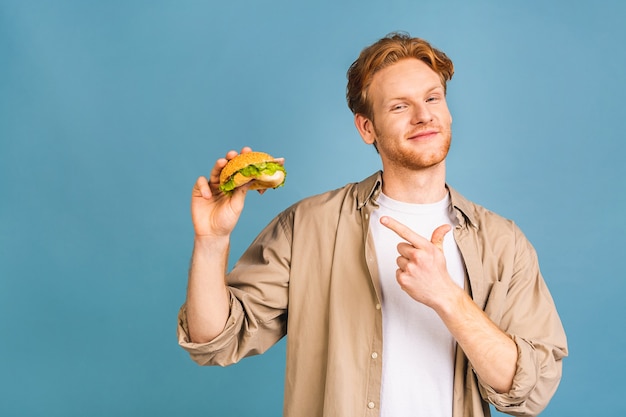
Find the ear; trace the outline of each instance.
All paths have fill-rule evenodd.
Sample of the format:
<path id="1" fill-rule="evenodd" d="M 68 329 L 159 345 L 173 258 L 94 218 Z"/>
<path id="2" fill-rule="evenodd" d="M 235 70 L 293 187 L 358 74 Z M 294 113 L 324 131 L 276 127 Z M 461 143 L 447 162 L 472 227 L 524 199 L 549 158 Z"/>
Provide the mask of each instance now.
<path id="1" fill-rule="evenodd" d="M 372 121 L 363 115 L 361 114 L 356 114 L 354 117 L 354 121 L 355 125 L 361 136 L 363 141 L 367 144 L 371 145 L 375 143 L 376 137 Z"/>

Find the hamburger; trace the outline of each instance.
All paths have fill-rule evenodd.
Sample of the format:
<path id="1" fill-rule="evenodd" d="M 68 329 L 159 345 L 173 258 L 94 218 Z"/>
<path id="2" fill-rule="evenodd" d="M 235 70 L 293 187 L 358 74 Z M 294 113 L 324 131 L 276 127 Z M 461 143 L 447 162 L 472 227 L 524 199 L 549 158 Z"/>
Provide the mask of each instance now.
<path id="1" fill-rule="evenodd" d="M 226 194 L 231 194 L 235 188 L 250 183 L 249 190 L 259 190 L 271 188 L 276 188 L 281 186 L 285 183 L 286 172 L 283 166 L 277 162 L 275 158 L 268 154 L 263 152 L 249 152 L 240 154 L 231 160 L 225 165 L 220 174 L 220 190 Z"/>

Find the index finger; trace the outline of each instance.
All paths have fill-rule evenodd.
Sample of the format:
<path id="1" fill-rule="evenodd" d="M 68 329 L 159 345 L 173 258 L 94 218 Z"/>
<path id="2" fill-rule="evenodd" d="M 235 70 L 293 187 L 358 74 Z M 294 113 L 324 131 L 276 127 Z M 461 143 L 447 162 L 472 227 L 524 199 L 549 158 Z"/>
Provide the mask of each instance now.
<path id="1" fill-rule="evenodd" d="M 415 247 L 422 247 L 426 246 L 430 243 L 427 239 L 422 236 L 418 234 L 408 227 L 395 219 L 387 216 L 383 216 L 380 220 L 381 224 L 393 231 L 399 236 L 404 239 L 408 242 Z"/>
<path id="2" fill-rule="evenodd" d="M 226 158 L 221 158 L 216 161 L 216 162 L 212 169 L 212 170 L 210 174 L 210 182 L 214 184 L 219 184 L 219 180 L 220 174 L 223 168 L 224 168 L 228 161 Z"/>
<path id="3" fill-rule="evenodd" d="M 221 171 L 225 167 L 228 162 L 240 154 L 236 150 L 231 150 L 226 153 L 225 157 L 218 159 L 213 167 L 210 175 L 211 183 L 219 183 L 219 179 Z M 241 153 L 251 152 L 252 150 L 251 148 L 246 146 L 241 149 Z"/>

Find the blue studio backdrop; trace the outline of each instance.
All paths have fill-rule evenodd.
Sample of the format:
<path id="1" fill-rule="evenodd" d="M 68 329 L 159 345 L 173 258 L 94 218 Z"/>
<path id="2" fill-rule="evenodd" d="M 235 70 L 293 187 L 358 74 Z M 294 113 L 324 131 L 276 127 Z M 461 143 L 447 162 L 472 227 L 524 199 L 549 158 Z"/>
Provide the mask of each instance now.
<path id="1" fill-rule="evenodd" d="M 189 214 L 190 189 L 198 175 L 207 175 L 217 158 L 245 145 L 286 158 L 287 185 L 262 195 L 251 194 L 233 239 L 232 260 L 236 259 L 265 224 L 280 211 L 301 198 L 362 179 L 381 166 L 374 150 L 361 142 L 345 102 L 345 71 L 363 47 L 394 30 L 428 39 L 452 58 L 457 72 L 448 87 L 448 102 L 454 119 L 452 148 L 448 161 L 448 181 L 469 198 L 517 222 L 537 248 L 543 273 L 558 307 L 569 338 L 571 356 L 565 360 L 563 381 L 543 416 L 623 416 L 622 394 L 625 390 L 624 275 L 620 262 L 625 250 L 626 213 L 624 120 L 626 89 L 626 3 L 618 0 L 544 1 L 374 0 L 90 1 L 0 0 L 0 381 L 0 417 L 127 416 L 280 416 L 282 411 L 285 340 L 261 356 L 249 358 L 230 368 L 199 367 L 176 345 L 176 314 L 184 299 L 193 234 Z"/>

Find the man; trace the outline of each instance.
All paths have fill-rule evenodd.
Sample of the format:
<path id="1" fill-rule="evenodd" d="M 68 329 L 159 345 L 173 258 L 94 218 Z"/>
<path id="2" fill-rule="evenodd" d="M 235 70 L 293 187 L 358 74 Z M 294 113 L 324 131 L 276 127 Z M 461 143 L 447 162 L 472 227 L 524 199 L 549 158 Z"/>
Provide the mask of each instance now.
<path id="1" fill-rule="evenodd" d="M 511 415 L 535 415 L 545 408 L 560 382 L 562 360 L 567 354 L 566 339 L 557 311 L 540 272 L 535 251 L 515 224 L 469 201 L 445 183 L 445 161 L 451 141 L 451 117 L 446 102 L 446 84 L 453 74 L 453 63 L 424 40 L 393 33 L 363 50 L 348 72 L 347 100 L 363 142 L 376 146 L 384 169 L 363 181 L 301 201 L 277 216 L 258 236 L 230 273 L 226 273 L 229 239 L 244 206 L 246 186 L 227 196 L 218 191 L 219 173 L 235 151 L 216 161 L 209 179 L 200 176 L 193 189 L 191 206 L 195 238 L 186 302 L 179 314 L 179 342 L 199 364 L 229 365 L 246 356 L 264 352 L 288 333 L 284 416 L 489 416 L 489 404 Z"/>

